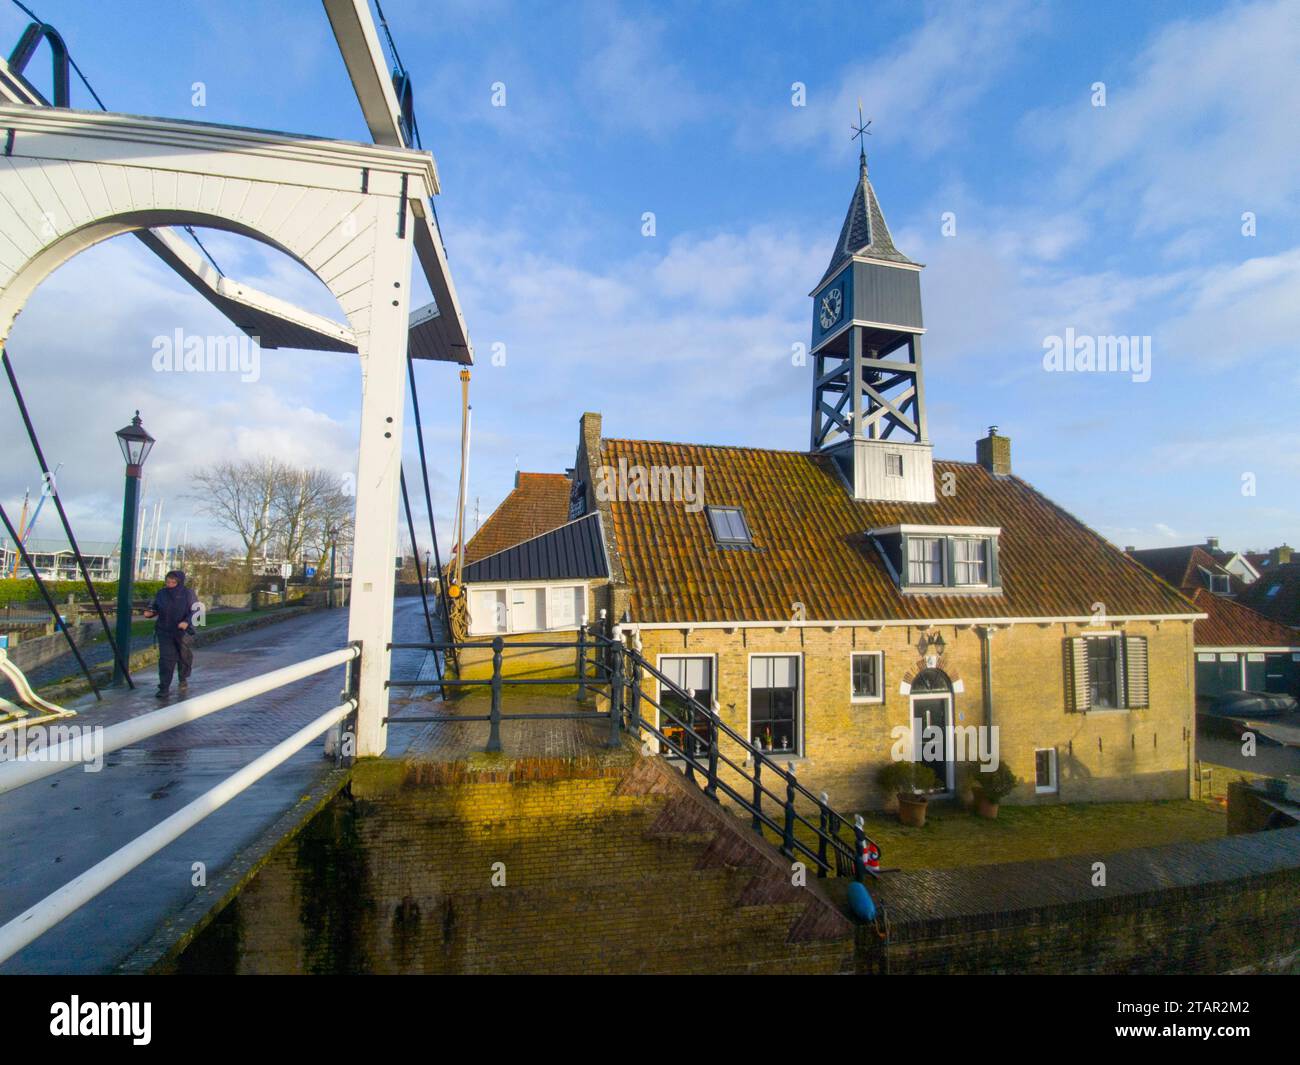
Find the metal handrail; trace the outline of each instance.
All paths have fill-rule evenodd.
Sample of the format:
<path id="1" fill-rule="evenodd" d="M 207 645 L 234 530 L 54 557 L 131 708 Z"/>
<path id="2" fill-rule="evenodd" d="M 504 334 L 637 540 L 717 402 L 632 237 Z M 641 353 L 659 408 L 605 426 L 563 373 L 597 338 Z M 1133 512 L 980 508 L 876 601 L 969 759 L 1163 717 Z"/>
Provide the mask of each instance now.
<path id="1" fill-rule="evenodd" d="M 6 960 L 221 807 L 294 755 L 312 741 L 354 713 L 357 707 L 356 699 L 348 699 L 297 731 L 228 778 L 0 927 L 0 963 Z"/>
<path id="2" fill-rule="evenodd" d="M 104 755 L 203 717 L 237 703 L 354 660 L 361 654 L 359 645 L 352 645 L 247 679 L 216 690 L 104 728 L 101 739 L 92 757 Z M 53 747 L 0 763 L 0 795 L 85 761 L 85 746 L 79 738 L 68 738 Z"/>
<path id="3" fill-rule="evenodd" d="M 610 721 L 610 746 L 619 744 L 621 730 L 652 734 L 671 757 L 682 759 L 689 780 L 701 773 L 704 793 L 716 801 L 718 789 L 750 815 L 752 827 L 761 834 L 764 826 L 782 837 L 781 850 L 789 856 L 803 854 L 816 864 L 820 878 L 832 871 L 861 878 L 877 872 L 864 864 L 862 854 L 868 843 L 880 850 L 864 833 L 861 817 L 851 820 L 832 809 L 824 793 L 819 797 L 799 782 L 791 764 L 784 768 L 709 708 L 621 640 L 586 625 L 578 628 L 576 641 L 506 640 L 500 636 L 484 641 L 390 644 L 390 650 L 437 650 L 478 648 L 493 651 L 491 676 L 442 680 L 448 688 L 490 687 L 492 695 L 490 714 L 390 717 L 388 721 L 412 723 L 487 722 L 490 726 L 487 751 L 501 751 L 500 723 L 519 720 L 602 719 Z M 502 693 L 505 686 L 575 685 L 581 702 L 589 689 L 610 701 L 608 709 L 534 714 L 503 714 Z M 506 649 L 561 649 L 577 651 L 577 676 L 545 677 L 509 677 L 504 674 L 503 657 Z M 685 703 L 685 718 L 643 689 L 642 676 L 658 679 L 661 693 L 670 692 Z M 680 745 L 641 713 L 642 701 L 658 710 L 661 726 L 665 717 L 686 734 Z M 746 764 L 738 763 L 720 748 L 720 736 L 725 736 L 746 752 Z M 751 791 L 745 796 L 719 774 L 719 763 L 734 772 Z M 394 679 L 387 682 L 390 687 L 431 687 L 430 681 Z M 803 825 L 817 841 L 816 852 L 795 835 L 796 826 Z M 781 824 L 767 815 L 763 807 L 764 795 L 782 810 Z M 783 796 L 763 782 L 763 771 L 766 766 L 785 789 Z M 817 811 L 815 822 L 795 807 L 797 797 L 810 802 Z M 855 837 L 852 843 L 840 836 L 840 828 L 851 825 Z M 708 737 L 700 737 L 694 729 L 699 721 L 708 724 Z M 589 676 L 588 667 L 595 667 L 597 676 Z M 588 651 L 595 651 L 594 661 L 588 659 Z"/>
<path id="4" fill-rule="evenodd" d="M 864 833 L 860 817 L 852 821 L 856 844 L 852 847 L 838 835 L 839 826 L 849 820 L 830 807 L 825 795 L 816 796 L 798 781 L 792 766 L 783 770 L 770 755 L 756 747 L 740 733 L 722 720 L 718 714 L 656 668 L 635 650 L 622 643 L 596 632 L 596 639 L 620 650 L 636 668 L 654 677 L 680 698 L 686 700 L 693 718 L 701 715 L 710 725 L 709 748 L 713 766 L 702 765 L 697 757 L 682 753 L 688 764 L 688 778 L 693 770 L 707 774 L 706 794 L 720 785 L 731 795 L 731 790 L 716 774 L 716 760 L 721 759 L 754 788 L 754 801 L 738 797 L 739 804 L 753 815 L 756 830 L 760 819 L 773 827 L 761 810 L 761 797 L 764 793 L 784 806 L 785 819 L 782 849 L 788 853 L 794 849 L 806 850 L 793 835 L 794 824 L 802 823 L 821 841 L 835 850 L 837 859 L 847 858 L 859 880 L 867 873 L 876 874 L 876 870 L 867 868 L 861 859 L 864 846 L 869 843 L 879 852 L 879 846 Z M 754 764 L 753 776 L 718 750 L 717 733 L 726 734 L 747 752 Z M 693 735 L 692 723 L 684 721 L 659 701 L 646 694 L 638 682 L 634 687 L 634 700 L 643 699 Z M 787 795 L 783 800 L 761 782 L 763 763 L 774 769 L 786 785 Z M 819 823 L 814 825 L 794 808 L 795 795 L 805 797 L 819 810 Z M 639 713 L 639 707 L 634 707 L 632 717 L 635 725 L 657 732 Z M 823 875 L 828 865 L 821 859 L 816 859 L 819 866 L 819 875 Z M 690 746 L 698 746 L 702 741 L 697 738 Z"/>
<path id="5" fill-rule="evenodd" d="M 454 687 L 488 686 L 492 691 L 491 713 L 484 715 L 444 715 L 391 718 L 408 722 L 489 722 L 488 751 L 500 751 L 500 722 L 510 720 L 543 719 L 539 714 L 503 714 L 500 699 L 505 686 L 577 685 L 580 702 L 589 690 L 610 701 L 608 711 L 545 714 L 545 719 L 609 719 L 611 745 L 618 744 L 620 731 L 641 729 L 655 736 L 669 756 L 682 759 L 687 777 L 695 783 L 695 773 L 701 774 L 705 793 L 716 800 L 718 788 L 750 814 L 756 832 L 768 827 L 782 837 L 781 849 L 789 855 L 806 854 L 818 867 L 818 876 L 826 876 L 832 867 L 842 876 L 848 869 L 859 878 L 877 871 L 864 866 L 861 852 L 869 842 L 859 817 L 851 820 L 831 808 L 824 793 L 818 797 L 798 780 L 792 765 L 783 768 L 772 754 L 762 750 L 624 642 L 596 626 L 578 628 L 576 641 L 490 639 L 457 643 L 393 644 L 390 648 L 435 650 L 476 648 L 493 651 L 492 676 L 445 682 Z M 550 677 L 505 677 L 501 659 L 506 648 L 577 650 L 578 676 Z M 641 714 L 642 701 L 689 735 L 680 745 Z M 661 695 L 669 691 L 685 704 L 684 717 L 644 690 L 641 680 L 646 675 L 659 681 Z M 718 775 L 719 764 L 734 772 L 751 790 L 752 796 L 743 795 Z M 725 736 L 745 752 L 745 764 L 740 764 L 719 747 L 720 736 Z M 801 824 L 818 841 L 816 854 L 794 835 Z M 764 796 L 783 810 L 781 825 L 762 810 Z M 392 680 L 392 687 L 427 687 L 428 681 Z M 783 796 L 763 782 L 763 768 L 769 769 L 769 780 L 783 786 Z M 801 798 L 817 810 L 815 818 L 795 808 Z M 841 828 L 852 825 L 853 844 L 840 835 Z M 707 723 L 708 737 L 697 735 L 696 724 Z M 588 675 L 588 667 L 595 667 L 596 677 Z M 595 651 L 594 661 L 588 659 L 588 651 Z M 629 693 L 631 706 L 624 706 Z"/>

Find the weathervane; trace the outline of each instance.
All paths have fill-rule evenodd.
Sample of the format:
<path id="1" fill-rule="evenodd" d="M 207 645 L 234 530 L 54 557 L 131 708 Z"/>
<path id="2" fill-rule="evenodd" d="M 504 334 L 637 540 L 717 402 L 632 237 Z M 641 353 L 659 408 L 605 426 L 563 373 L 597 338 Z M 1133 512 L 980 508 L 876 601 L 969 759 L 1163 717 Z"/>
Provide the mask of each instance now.
<path id="1" fill-rule="evenodd" d="M 855 126 L 851 124 L 851 128 L 854 132 L 852 139 L 857 139 L 860 143 L 860 164 L 862 172 L 865 176 L 867 168 L 865 149 L 865 136 L 871 135 L 869 128 L 872 120 L 868 119 L 864 124 L 861 98 L 858 102 L 858 124 Z"/>

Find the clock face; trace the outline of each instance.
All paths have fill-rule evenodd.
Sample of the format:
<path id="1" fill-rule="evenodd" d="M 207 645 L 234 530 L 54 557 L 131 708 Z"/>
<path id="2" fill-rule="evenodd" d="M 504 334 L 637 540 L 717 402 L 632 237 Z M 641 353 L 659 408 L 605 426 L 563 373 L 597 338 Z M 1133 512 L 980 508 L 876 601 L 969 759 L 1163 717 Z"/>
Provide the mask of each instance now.
<path id="1" fill-rule="evenodd" d="M 843 297 L 840 287 L 835 287 L 826 291 L 821 297 L 819 319 L 823 331 L 830 329 L 839 319 L 842 312 Z"/>

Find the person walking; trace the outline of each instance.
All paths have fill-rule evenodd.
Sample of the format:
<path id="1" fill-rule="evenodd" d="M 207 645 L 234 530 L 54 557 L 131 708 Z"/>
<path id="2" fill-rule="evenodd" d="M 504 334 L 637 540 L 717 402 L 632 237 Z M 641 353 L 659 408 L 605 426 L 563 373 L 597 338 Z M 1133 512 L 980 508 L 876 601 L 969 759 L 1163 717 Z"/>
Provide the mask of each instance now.
<path id="1" fill-rule="evenodd" d="M 150 605 L 144 612 L 145 619 L 156 619 L 155 631 L 159 649 L 159 686 L 155 694 L 157 698 L 167 697 L 174 671 L 179 674 L 179 689 L 183 692 L 187 689 L 193 661 L 194 622 L 199 608 L 196 593 L 185 585 L 185 572 L 173 569 L 166 574 L 164 587 L 158 591 Z"/>

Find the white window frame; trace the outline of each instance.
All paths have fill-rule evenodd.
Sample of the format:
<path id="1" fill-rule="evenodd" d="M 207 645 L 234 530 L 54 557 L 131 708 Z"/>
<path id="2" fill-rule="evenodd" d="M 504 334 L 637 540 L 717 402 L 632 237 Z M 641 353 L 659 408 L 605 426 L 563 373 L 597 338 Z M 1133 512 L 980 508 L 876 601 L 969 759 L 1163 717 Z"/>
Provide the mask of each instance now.
<path id="1" fill-rule="evenodd" d="M 506 630 L 499 630 L 494 627 L 486 631 L 482 631 L 475 627 L 471 611 L 470 637 L 488 636 L 492 637 L 532 633 L 538 631 L 533 629 L 514 629 L 513 624 L 513 594 L 515 590 L 529 589 L 542 591 L 544 619 L 546 627 L 542 632 L 557 632 L 576 631 L 590 614 L 590 589 L 587 582 L 578 580 L 554 581 L 488 582 L 465 585 L 465 594 L 470 597 L 469 602 L 472 606 L 472 596 L 479 592 L 501 592 L 505 594 L 506 616 Z M 559 588 L 570 589 L 580 589 L 582 595 L 581 610 L 572 625 L 555 626 L 552 621 L 551 591 Z"/>
<path id="2" fill-rule="evenodd" d="M 989 587 L 989 574 L 991 562 L 992 548 L 989 538 L 979 537 L 951 537 L 950 541 L 953 552 L 952 566 L 953 578 L 953 587 L 964 588 Z M 978 562 L 958 558 L 957 545 L 963 543 L 980 544 L 984 557 Z M 979 565 L 983 574 L 983 579 L 976 581 L 964 581 L 960 579 L 960 567 Z"/>
<path id="3" fill-rule="evenodd" d="M 920 535 L 909 535 L 906 539 L 906 557 L 903 562 L 907 570 L 907 583 L 910 588 L 933 588 L 946 586 L 946 538 L 942 536 Z M 913 545 L 924 541 L 936 543 L 938 547 L 938 562 L 929 559 L 917 560 L 918 565 L 932 566 L 938 564 L 938 579 L 934 581 L 918 581 L 913 578 L 911 551 Z"/>
<path id="4" fill-rule="evenodd" d="M 804 709 L 805 659 L 803 652 L 772 650 L 774 651 L 751 652 L 747 655 L 745 680 L 746 692 L 746 718 L 745 735 L 752 743 L 752 660 L 756 657 L 792 657 L 798 660 L 798 675 L 795 704 L 795 722 L 797 742 L 796 750 L 788 752 L 777 752 L 763 751 L 765 756 L 775 759 L 795 759 L 804 757 L 806 745 Z"/>
<path id="5" fill-rule="evenodd" d="M 1035 748 L 1034 752 L 1035 760 L 1035 794 L 1059 794 L 1058 752 L 1054 746 L 1047 748 Z M 1039 785 L 1037 774 L 1037 755 L 1045 751 L 1050 753 L 1050 780 L 1048 785 Z"/>
<path id="6" fill-rule="evenodd" d="M 905 469 L 903 454 L 900 452 L 885 452 L 885 475 L 888 477 L 903 478 Z M 891 468 L 894 464 L 897 459 L 897 472 Z"/>
<path id="7" fill-rule="evenodd" d="M 854 650 L 850 652 L 849 673 L 849 691 L 851 704 L 880 704 L 884 702 L 885 685 L 883 660 L 884 656 L 884 651 L 862 651 Z M 854 669 L 854 661 L 858 656 L 873 656 L 877 658 L 877 677 L 879 694 L 875 696 L 859 696 L 855 694 L 853 673 Z"/>
<path id="8" fill-rule="evenodd" d="M 716 653 L 697 653 L 679 652 L 681 653 L 660 654 L 656 655 L 656 667 L 660 673 L 667 673 L 663 668 L 664 661 L 686 659 L 709 659 L 710 668 L 713 685 L 713 705 L 709 708 L 720 715 L 720 701 L 717 688 L 718 682 L 718 657 Z M 662 703 L 664 686 L 662 681 L 655 677 L 656 687 L 656 704 Z M 659 706 L 655 706 L 655 725 L 662 733 L 662 724 Z M 655 753 L 660 752 L 660 742 L 658 737 L 650 737 Z M 670 750 L 668 756 L 673 756 Z"/>

